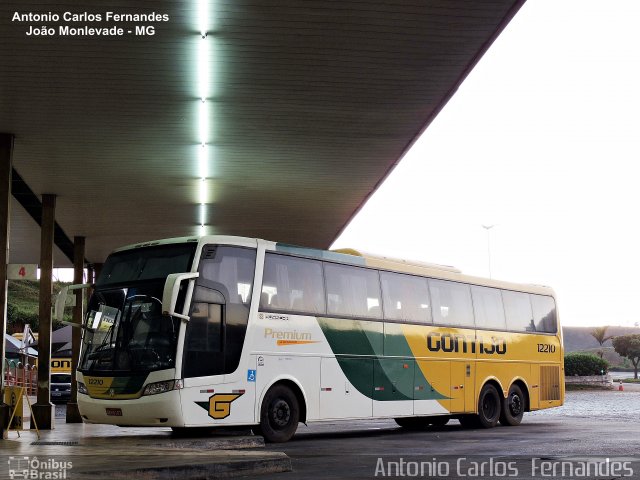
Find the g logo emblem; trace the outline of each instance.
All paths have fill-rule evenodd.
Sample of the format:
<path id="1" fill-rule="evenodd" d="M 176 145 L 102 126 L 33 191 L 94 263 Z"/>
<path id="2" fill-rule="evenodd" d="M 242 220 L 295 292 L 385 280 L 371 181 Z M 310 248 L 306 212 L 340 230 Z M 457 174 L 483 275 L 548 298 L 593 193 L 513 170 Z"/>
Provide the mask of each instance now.
<path id="1" fill-rule="evenodd" d="M 216 419 L 224 419 L 230 415 L 230 411 L 231 403 L 241 396 L 242 393 L 238 394 L 216 394 L 210 397 L 209 402 L 209 417 Z"/>

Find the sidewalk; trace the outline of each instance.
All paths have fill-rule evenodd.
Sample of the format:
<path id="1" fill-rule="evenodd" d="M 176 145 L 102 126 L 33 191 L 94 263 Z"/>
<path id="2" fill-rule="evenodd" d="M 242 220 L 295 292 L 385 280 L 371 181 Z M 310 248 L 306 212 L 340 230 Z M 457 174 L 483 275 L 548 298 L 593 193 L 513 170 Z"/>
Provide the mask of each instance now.
<path id="1" fill-rule="evenodd" d="M 63 418 L 57 417 L 54 430 L 42 431 L 39 441 L 34 430 L 22 430 L 19 438 L 16 431 L 10 431 L 8 440 L 0 440 L 0 450 L 6 458 L 1 461 L 0 478 L 10 478 L 10 469 L 22 468 L 44 465 L 44 469 L 65 467 L 67 479 L 82 478 L 103 479 L 125 478 L 130 480 L 136 478 L 155 479 L 178 478 L 182 480 L 194 478 L 215 478 L 291 471 L 291 461 L 284 453 L 265 451 L 263 437 L 251 435 L 248 431 L 216 431 L 204 436 L 184 438 L 174 436 L 169 428 L 123 428 L 107 425 L 77 424 L 66 424 Z"/>

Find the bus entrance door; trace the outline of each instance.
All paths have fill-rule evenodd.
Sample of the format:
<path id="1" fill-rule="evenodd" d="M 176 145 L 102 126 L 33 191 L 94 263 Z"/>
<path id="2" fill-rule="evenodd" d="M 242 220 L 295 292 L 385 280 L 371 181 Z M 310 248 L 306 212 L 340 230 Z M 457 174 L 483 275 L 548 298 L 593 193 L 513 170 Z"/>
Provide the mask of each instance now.
<path id="1" fill-rule="evenodd" d="M 467 361 L 452 361 L 451 363 L 450 402 L 450 412 L 457 413 L 473 411 L 475 409 L 474 402 L 474 394 L 472 368 L 472 364 Z"/>

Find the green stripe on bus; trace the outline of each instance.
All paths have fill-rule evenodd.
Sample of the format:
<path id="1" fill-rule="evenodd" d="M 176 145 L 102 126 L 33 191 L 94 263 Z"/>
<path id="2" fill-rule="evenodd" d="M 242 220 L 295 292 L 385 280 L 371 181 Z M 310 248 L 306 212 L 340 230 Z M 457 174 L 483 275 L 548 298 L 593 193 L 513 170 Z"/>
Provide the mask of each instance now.
<path id="1" fill-rule="evenodd" d="M 447 398 L 432 388 L 415 362 L 410 348 L 398 325 L 391 326 L 381 322 L 328 318 L 318 318 L 319 324 L 343 372 L 351 384 L 361 393 L 369 398 L 381 401 L 425 399 L 442 399 Z M 425 386 L 417 391 L 416 385 Z"/>
<path id="2" fill-rule="evenodd" d="M 402 324 L 394 323 L 384 323 L 384 353 L 386 357 L 415 358 L 402 329 Z M 413 398 L 416 400 L 439 399 L 446 399 L 450 398 L 440 393 L 432 387 L 431 383 L 425 377 L 417 362 L 413 361 L 414 375 L 414 379 L 412 387 L 413 391 Z M 387 367 L 387 375 L 394 378 L 398 373 Z M 414 387 L 423 387 L 418 390 Z"/>

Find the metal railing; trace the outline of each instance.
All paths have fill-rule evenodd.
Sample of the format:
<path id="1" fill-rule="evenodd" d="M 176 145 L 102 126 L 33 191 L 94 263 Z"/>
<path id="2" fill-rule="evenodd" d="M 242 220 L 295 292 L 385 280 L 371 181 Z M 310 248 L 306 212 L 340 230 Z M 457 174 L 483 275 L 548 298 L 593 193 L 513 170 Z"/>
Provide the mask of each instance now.
<path id="1" fill-rule="evenodd" d="M 18 361 L 11 361 L 5 358 L 5 367 L 4 384 L 7 386 L 25 387 L 27 395 L 33 396 L 37 394 L 37 367 L 29 364 L 25 365 Z"/>

